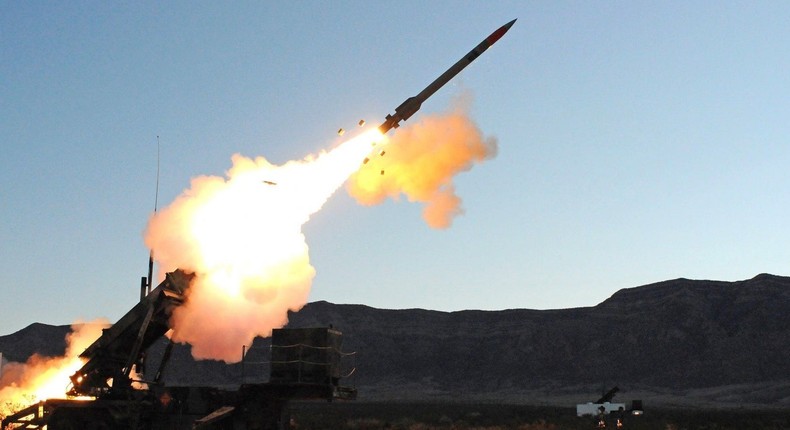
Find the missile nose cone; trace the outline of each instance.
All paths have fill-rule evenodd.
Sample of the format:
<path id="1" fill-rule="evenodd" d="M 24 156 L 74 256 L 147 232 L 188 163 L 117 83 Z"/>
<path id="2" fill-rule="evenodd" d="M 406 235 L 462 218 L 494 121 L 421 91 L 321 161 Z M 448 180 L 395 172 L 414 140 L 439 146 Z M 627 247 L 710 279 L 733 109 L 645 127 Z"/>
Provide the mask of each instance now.
<path id="1" fill-rule="evenodd" d="M 514 24 L 517 19 L 515 19 L 502 26 L 491 34 L 486 40 L 488 42 L 488 46 L 492 45 L 502 37 L 510 28 Z"/>

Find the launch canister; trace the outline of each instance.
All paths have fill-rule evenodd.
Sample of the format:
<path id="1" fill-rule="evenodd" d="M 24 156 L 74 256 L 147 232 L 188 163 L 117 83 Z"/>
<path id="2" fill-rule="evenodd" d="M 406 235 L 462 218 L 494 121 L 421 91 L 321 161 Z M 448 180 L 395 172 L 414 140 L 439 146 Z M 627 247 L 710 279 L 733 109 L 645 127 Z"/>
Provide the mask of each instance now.
<path id="1" fill-rule="evenodd" d="M 516 18 L 501 27 L 492 33 L 467 54 L 447 70 L 418 94 L 409 98 L 396 108 L 394 114 L 386 116 L 385 122 L 380 125 L 379 129 L 382 134 L 387 133 L 390 129 L 398 127 L 400 122 L 407 120 L 420 109 L 422 103 L 461 71 L 504 35 L 515 22 Z"/>

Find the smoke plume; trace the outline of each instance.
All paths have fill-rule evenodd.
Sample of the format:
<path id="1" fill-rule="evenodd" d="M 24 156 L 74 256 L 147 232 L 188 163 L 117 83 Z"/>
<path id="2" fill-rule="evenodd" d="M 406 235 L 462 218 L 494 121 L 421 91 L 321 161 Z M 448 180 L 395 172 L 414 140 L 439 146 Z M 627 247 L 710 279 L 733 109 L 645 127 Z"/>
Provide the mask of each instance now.
<path id="1" fill-rule="evenodd" d="M 418 123 L 401 127 L 382 150 L 372 155 L 369 161 L 348 180 L 347 187 L 348 193 L 363 205 L 373 205 L 381 203 L 388 197 L 397 200 L 403 193 L 409 201 L 424 203 L 423 218 L 431 228 L 446 228 L 450 226 L 454 217 L 463 213 L 460 197 L 456 193 L 453 180 L 458 173 L 471 169 L 473 165 L 495 156 L 497 152 L 496 138 L 484 136 L 468 115 L 464 106 L 458 106 L 448 114 L 425 117 Z"/>
<path id="2" fill-rule="evenodd" d="M 231 363 L 241 360 L 242 345 L 249 345 L 256 336 L 270 336 L 271 330 L 287 323 L 287 310 L 299 310 L 306 302 L 315 271 L 309 262 L 308 249 L 301 227 L 359 166 L 379 133 L 373 131 L 346 142 L 329 152 L 277 166 L 260 157 L 252 159 L 235 154 L 226 177 L 204 176 L 193 179 L 190 188 L 182 193 L 172 204 L 152 217 L 145 234 L 145 242 L 151 248 L 161 270 L 167 272 L 178 268 L 196 275 L 188 291 L 185 304 L 174 310 L 171 320 L 172 340 L 191 344 L 193 357 L 200 359 L 218 359 Z"/>
<path id="3" fill-rule="evenodd" d="M 270 336 L 272 329 L 286 325 L 288 310 L 298 310 L 306 303 L 315 271 L 310 262 L 302 226 L 350 176 L 350 193 L 364 204 L 375 204 L 387 197 L 397 198 L 401 194 L 425 204 L 424 217 L 431 227 L 446 228 L 462 210 L 453 185 L 453 176 L 496 154 L 496 140 L 484 137 L 461 107 L 446 115 L 428 118 L 413 126 L 399 129 L 390 142 L 376 129 L 362 134 L 325 153 L 277 166 L 262 157 L 251 159 L 236 154 L 232 159 L 233 165 L 225 177 L 205 176 L 194 178 L 189 189 L 185 191 L 168 207 L 152 216 L 145 233 L 145 243 L 152 251 L 162 273 L 179 268 L 195 274 L 184 304 L 175 309 L 171 318 L 172 340 L 192 345 L 192 355 L 199 359 L 218 359 L 231 363 L 241 360 L 242 345 L 249 345 L 256 336 Z"/>
<path id="4" fill-rule="evenodd" d="M 107 320 L 102 319 L 85 323 L 78 321 L 71 325 L 72 332 L 66 335 L 67 348 L 63 357 L 47 357 L 35 354 L 24 363 L 11 362 L 3 366 L 3 373 L 0 379 L 0 398 L 3 402 L 0 406 L 0 415 L 4 415 L 36 402 L 50 398 L 64 398 L 70 383 L 69 377 L 82 367 L 85 362 L 78 356 L 101 335 L 103 329 L 111 326 Z"/>

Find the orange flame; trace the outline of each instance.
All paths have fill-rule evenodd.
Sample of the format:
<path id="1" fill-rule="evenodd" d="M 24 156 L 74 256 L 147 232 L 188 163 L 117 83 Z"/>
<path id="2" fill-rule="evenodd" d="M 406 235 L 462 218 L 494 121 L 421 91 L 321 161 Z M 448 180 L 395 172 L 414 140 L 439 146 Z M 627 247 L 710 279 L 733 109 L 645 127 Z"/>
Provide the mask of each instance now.
<path id="1" fill-rule="evenodd" d="M 350 176 L 349 191 L 362 203 L 371 204 L 405 193 L 409 199 L 427 203 L 423 216 L 432 227 L 443 228 L 449 226 L 453 216 L 462 212 L 452 181 L 454 175 L 495 154 L 495 139 L 486 139 L 462 111 L 458 110 L 447 116 L 429 119 L 413 127 L 403 127 L 391 142 L 377 130 L 367 132 L 342 144 L 333 150 L 278 166 L 261 157 L 250 159 L 237 154 L 232 157 L 233 165 L 224 177 L 203 176 L 192 179 L 190 186 L 171 205 L 152 216 L 145 232 L 145 243 L 152 250 L 162 273 L 179 269 L 196 273 L 184 304 L 174 310 L 170 323 L 173 341 L 192 344 L 192 355 L 199 359 L 219 359 L 229 363 L 240 361 L 241 345 L 249 345 L 256 336 L 270 336 L 272 329 L 286 325 L 288 310 L 298 310 L 306 303 L 315 270 L 311 265 L 302 226 Z"/>
<path id="2" fill-rule="evenodd" d="M 361 204 L 372 205 L 381 203 L 388 197 L 397 200 L 402 193 L 411 201 L 424 202 L 423 218 L 431 228 L 446 228 L 450 226 L 454 217 L 462 213 L 461 200 L 455 192 L 453 180 L 458 173 L 468 170 L 476 163 L 481 162 L 496 155 L 497 145 L 495 138 L 484 138 L 481 132 L 468 116 L 463 108 L 457 108 L 454 112 L 440 116 L 427 117 L 417 124 L 400 128 L 389 143 L 385 154 L 378 153 L 356 173 L 352 175 L 347 185 L 348 193 Z"/>
<path id="3" fill-rule="evenodd" d="M 397 199 L 403 193 L 411 200 L 425 203 L 424 218 L 432 228 L 446 228 L 462 210 L 452 182 L 455 175 L 496 154 L 496 139 L 485 137 L 461 109 L 448 115 L 429 118 L 413 126 L 402 127 L 391 142 L 376 129 L 356 137 L 327 152 L 277 166 L 260 157 L 250 159 L 237 154 L 232 157 L 233 165 L 225 177 L 200 176 L 168 207 L 152 216 L 145 232 L 145 243 L 152 249 L 162 272 L 180 269 L 197 274 L 183 305 L 175 309 L 171 321 L 173 341 L 191 343 L 193 356 L 239 362 L 241 345 L 249 345 L 256 336 L 269 336 L 272 329 L 286 324 L 288 310 L 298 310 L 305 304 L 315 271 L 310 262 L 302 227 L 348 178 L 348 192 L 362 204 L 376 204 L 388 197 Z M 67 339 L 66 356 L 56 358 L 34 355 L 25 363 L 10 363 L 4 367 L 0 385 L 0 417 L 45 399 L 65 397 L 70 378 L 85 362 L 77 356 L 101 335 L 101 329 L 110 326 L 105 320 L 89 323 L 75 323 Z"/>
<path id="4" fill-rule="evenodd" d="M 277 166 L 260 157 L 253 159 L 234 154 L 232 167 L 227 173 L 227 178 L 203 176 L 193 179 L 190 187 L 169 206 L 151 217 L 144 239 L 164 272 L 178 268 L 195 273 L 196 277 L 189 289 L 186 303 L 175 310 L 171 320 L 173 341 L 191 343 L 194 357 L 219 359 L 229 362 L 240 361 L 241 345 L 248 345 L 257 336 L 269 336 L 274 329 L 287 323 L 287 310 L 299 310 L 306 302 L 315 270 L 310 264 L 302 226 L 329 198 L 359 166 L 370 150 L 371 143 L 382 137 L 376 129 L 348 141 L 331 151 Z"/>
<path id="5" fill-rule="evenodd" d="M 4 416 L 19 409 L 49 398 L 65 398 L 70 382 L 69 377 L 84 365 L 84 360 L 80 358 L 79 354 L 100 336 L 103 328 L 109 327 L 109 323 L 105 320 L 97 320 L 89 323 L 75 322 L 71 327 L 73 331 L 66 336 L 67 347 L 64 357 L 46 357 L 35 354 L 28 359 L 26 363 L 9 363 L 3 367 L 3 374 L 0 383 L 0 414 Z"/>

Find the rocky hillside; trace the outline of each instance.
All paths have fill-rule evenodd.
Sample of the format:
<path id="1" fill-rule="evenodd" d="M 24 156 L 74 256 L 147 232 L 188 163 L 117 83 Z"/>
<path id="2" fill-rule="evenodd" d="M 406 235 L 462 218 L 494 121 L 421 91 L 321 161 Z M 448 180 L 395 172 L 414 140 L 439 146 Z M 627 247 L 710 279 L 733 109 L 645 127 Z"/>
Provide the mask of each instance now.
<path id="1" fill-rule="evenodd" d="M 602 389 L 618 384 L 622 389 L 619 400 L 639 398 L 656 403 L 708 406 L 789 407 L 790 399 L 790 278 L 761 274 L 753 279 L 736 282 L 700 281 L 680 279 L 622 290 L 595 307 L 543 311 L 525 310 L 439 312 L 419 309 L 385 310 L 359 305 L 337 305 L 325 302 L 312 303 L 290 317 L 292 327 L 332 325 L 344 332 L 344 349 L 358 352 L 345 366 L 356 369 L 346 382 L 360 388 L 360 399 L 422 399 L 477 400 L 567 404 L 595 400 Z M 190 360 L 188 347 L 177 348 L 167 372 L 170 384 L 198 384 L 233 385 L 242 380 L 241 366 Z M 35 325 L 0 339 L 0 351 L 18 360 L 34 351 L 50 353 L 61 347 L 65 328 Z M 244 372 L 246 382 L 264 381 L 268 366 L 256 362 L 266 361 L 268 340 L 258 338 L 248 355 Z M 150 355 L 155 361 L 165 342 L 153 346 Z"/>
<path id="2" fill-rule="evenodd" d="M 420 310 L 382 310 L 356 305 L 335 305 L 319 302 L 292 316 L 293 325 L 333 324 L 345 330 L 346 347 L 357 351 L 357 384 L 396 397 L 400 386 L 407 387 L 401 395 L 408 398 L 413 390 L 423 395 L 519 399 L 525 396 L 538 400 L 589 387 L 593 397 L 602 388 L 614 384 L 651 395 L 694 393 L 713 402 L 790 403 L 790 278 L 761 274 L 750 280 L 738 282 L 695 281 L 680 279 L 620 291 L 595 307 L 544 311 L 525 310 L 440 312 Z"/>
<path id="3" fill-rule="evenodd" d="M 58 356 L 64 353 L 66 346 L 66 335 L 71 331 L 70 326 L 54 326 L 38 323 L 34 323 L 29 326 L 15 333 L 4 336 L 0 336 L 0 350 L 3 354 L 3 361 L 25 362 L 27 358 L 36 353 L 45 356 Z"/>

